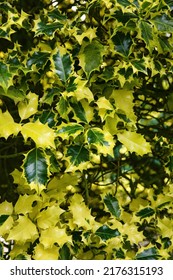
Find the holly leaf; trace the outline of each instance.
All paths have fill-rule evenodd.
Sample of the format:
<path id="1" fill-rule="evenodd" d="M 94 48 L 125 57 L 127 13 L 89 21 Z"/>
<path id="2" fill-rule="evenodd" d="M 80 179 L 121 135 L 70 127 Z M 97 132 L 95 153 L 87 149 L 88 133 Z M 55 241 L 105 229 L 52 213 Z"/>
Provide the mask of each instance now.
<path id="1" fill-rule="evenodd" d="M 34 93 L 30 92 L 23 101 L 19 102 L 18 107 L 19 117 L 20 115 L 21 120 L 23 120 L 29 118 L 29 117 L 37 112 L 38 104 L 38 95 L 37 95 Z"/>
<path id="2" fill-rule="evenodd" d="M 45 148 L 50 147 L 55 148 L 54 140 L 55 136 L 54 131 L 47 125 L 49 124 L 43 124 L 38 120 L 34 123 L 27 123 L 22 126 L 21 132 L 25 140 L 26 141 L 29 137 L 36 143 L 37 147 L 40 147 Z"/>
<path id="3" fill-rule="evenodd" d="M 27 242 L 34 242 L 38 237 L 38 232 L 36 226 L 28 217 L 24 216 L 19 216 L 18 220 L 16 221 L 16 225 L 14 225 L 14 227 L 10 229 L 10 232 L 7 238 L 7 240 L 13 240 L 17 242 L 19 244 L 24 244 Z"/>
<path id="4" fill-rule="evenodd" d="M 158 30 L 160 31 L 167 32 L 171 32 L 172 34 L 173 30 L 173 20 L 171 18 L 170 19 L 168 15 L 164 14 L 160 15 L 159 15 L 153 18 L 152 21 L 155 25 Z"/>
<path id="5" fill-rule="evenodd" d="M 8 234 L 9 234 L 10 230 L 12 227 L 14 223 L 14 221 L 12 217 L 13 216 L 8 216 L 8 218 L 4 221 L 2 225 L 0 225 L 0 236 L 2 236 L 2 237 Z"/>
<path id="6" fill-rule="evenodd" d="M 115 102 L 115 105 L 117 109 L 123 111 L 129 119 L 135 122 L 136 122 L 136 116 L 133 109 L 134 105 L 133 101 L 134 99 L 132 91 L 124 89 L 120 89 L 122 90 L 113 90 L 112 94 L 111 94 L 110 98 L 113 98 Z"/>
<path id="7" fill-rule="evenodd" d="M 120 32 L 118 31 L 112 38 L 113 42 L 115 46 L 115 50 L 120 54 L 124 56 L 124 57 L 128 57 L 128 56 L 130 52 L 130 48 L 132 44 L 132 42 L 131 37 L 129 33 L 125 34 L 126 33 Z"/>
<path id="8" fill-rule="evenodd" d="M 84 129 L 82 125 L 74 123 L 69 123 L 71 124 L 63 124 L 58 127 L 57 134 L 59 136 L 63 139 L 69 139 L 70 136 L 74 138 L 73 139 L 75 138 L 84 131 Z"/>
<path id="9" fill-rule="evenodd" d="M 47 35 L 47 36 L 51 37 L 58 28 L 60 30 L 63 26 L 63 24 L 59 22 L 48 23 L 43 21 L 37 22 L 39 21 L 35 21 L 36 24 L 35 29 L 36 33 L 35 36 L 37 36 L 43 34 Z"/>
<path id="10" fill-rule="evenodd" d="M 52 248 L 55 242 L 56 243 L 60 246 L 60 247 L 64 245 L 64 244 L 68 242 L 72 243 L 72 237 L 71 235 L 67 235 L 66 230 L 65 228 L 60 228 L 56 226 L 57 227 L 51 227 L 47 229 L 41 231 L 40 242 L 42 244 L 43 244 L 45 249 Z"/>
<path id="11" fill-rule="evenodd" d="M 99 68 L 101 64 L 104 51 L 104 48 L 102 44 L 96 40 L 94 40 L 90 43 L 84 43 L 82 46 L 78 56 L 79 57 L 79 61 L 82 68 L 86 74 L 87 78 L 89 78 L 90 74 L 95 70 L 99 69 Z"/>
<path id="12" fill-rule="evenodd" d="M 157 260 L 159 256 L 158 253 L 157 249 L 155 247 L 151 247 L 151 248 L 143 250 L 142 252 L 137 254 L 136 257 L 137 260 Z"/>
<path id="13" fill-rule="evenodd" d="M 141 36 L 144 40 L 148 48 L 151 50 L 151 44 L 153 40 L 153 32 L 152 34 L 153 29 L 151 24 L 146 21 L 142 20 L 140 22 L 140 26 Z"/>
<path id="14" fill-rule="evenodd" d="M 32 150 L 26 155 L 23 166 L 24 168 L 24 174 L 28 183 L 30 184 L 31 189 L 34 189 L 39 193 L 44 189 L 46 184 L 48 180 L 48 165 L 46 159 L 44 155 L 40 149 L 35 148 L 35 149 Z"/>
<path id="15" fill-rule="evenodd" d="M 31 57 L 27 60 L 27 67 L 30 69 L 35 66 L 39 69 L 43 67 L 47 62 L 50 56 L 50 53 L 48 52 L 42 52 L 38 51 L 40 52 L 34 52 Z"/>
<path id="16" fill-rule="evenodd" d="M 112 135 L 107 131 L 106 130 L 104 131 L 99 128 L 89 128 L 86 134 L 86 138 L 89 145 L 94 146 L 98 151 L 98 153 L 101 153 L 105 155 L 109 154 L 109 155 L 113 156 L 113 148 L 115 144 L 115 142 Z"/>
<path id="17" fill-rule="evenodd" d="M 70 145 L 67 149 L 67 157 L 69 157 L 70 158 L 66 158 L 68 162 L 69 165 L 67 167 L 66 172 L 70 172 L 76 170 L 81 170 L 79 171 L 89 168 L 91 164 L 89 162 L 89 151 L 82 145 Z"/>
<path id="18" fill-rule="evenodd" d="M 13 135 L 11 134 L 17 135 L 21 129 L 21 125 L 17 123 L 15 123 L 12 117 L 8 111 L 7 111 L 3 113 L 2 112 L 1 108 L 0 110 L 0 136 L 5 138 L 6 139 L 11 135 Z"/>
<path id="19" fill-rule="evenodd" d="M 16 214 L 20 214 L 27 215 L 25 214 L 29 213 L 33 211 L 33 203 L 34 201 L 38 201 L 39 199 L 40 198 L 36 195 L 33 195 L 29 194 L 31 195 L 23 194 L 25 195 L 20 195 L 15 205 L 14 210 Z"/>
<path id="20" fill-rule="evenodd" d="M 5 201 L 1 203 L 0 204 L 0 215 L 11 215 L 13 211 L 13 206 L 11 202 Z"/>
<path id="21" fill-rule="evenodd" d="M 104 201 L 107 207 L 111 214 L 117 218 L 119 218 L 121 214 L 121 211 L 119 205 L 118 200 L 110 194 L 107 194 L 104 199 Z"/>
<path id="22" fill-rule="evenodd" d="M 104 241 L 106 241 L 112 238 L 116 237 L 120 235 L 120 231 L 119 233 L 118 229 L 112 229 L 106 225 L 101 226 L 100 229 L 99 227 L 95 233 L 97 235 Z"/>
<path id="23" fill-rule="evenodd" d="M 134 152 L 140 155 L 141 156 L 143 155 L 151 152 L 151 148 L 150 145 L 141 134 L 134 132 L 127 131 L 123 131 L 123 133 L 119 133 L 117 134 L 118 138 L 119 141 L 126 147 L 129 152 Z"/>
<path id="24" fill-rule="evenodd" d="M 6 93 L 8 89 L 12 84 L 12 78 L 13 78 L 11 73 L 9 71 L 6 64 L 5 64 L 1 62 L 0 63 L 0 85 L 4 90 Z"/>
<path id="25" fill-rule="evenodd" d="M 65 54 L 61 56 L 60 52 L 58 50 L 58 53 L 54 55 L 53 56 L 53 62 L 55 70 L 55 72 L 58 76 L 61 81 L 65 83 L 68 79 L 71 72 L 71 61 L 70 56 L 69 54 Z"/>
<path id="26" fill-rule="evenodd" d="M 94 224 L 96 223 L 93 216 L 92 216 L 90 211 L 88 207 L 85 204 L 83 200 L 83 197 L 79 194 L 74 194 L 71 200 L 70 204 L 69 209 L 73 216 L 73 221 L 72 219 L 73 224 L 77 225 L 79 229 L 81 227 L 84 229 L 89 230 L 93 229 Z"/>
<path id="27" fill-rule="evenodd" d="M 50 206 L 46 209 L 42 211 L 38 214 L 36 218 L 37 220 L 37 224 L 40 229 L 46 229 L 50 228 L 55 227 L 60 218 L 59 219 L 60 215 L 65 211 L 58 206 L 60 205 L 53 205 L 51 206 Z"/>
<path id="28" fill-rule="evenodd" d="M 151 207 L 148 207 L 144 208 L 137 212 L 136 215 L 137 216 L 141 217 L 141 219 L 152 216 L 155 212 L 154 209 L 151 208 Z"/>
<path id="29" fill-rule="evenodd" d="M 33 258 L 36 260 L 58 260 L 59 252 L 59 250 L 57 246 L 55 246 L 55 245 L 50 248 L 44 248 L 44 246 L 40 243 L 36 245 L 34 249 L 34 253 Z"/>

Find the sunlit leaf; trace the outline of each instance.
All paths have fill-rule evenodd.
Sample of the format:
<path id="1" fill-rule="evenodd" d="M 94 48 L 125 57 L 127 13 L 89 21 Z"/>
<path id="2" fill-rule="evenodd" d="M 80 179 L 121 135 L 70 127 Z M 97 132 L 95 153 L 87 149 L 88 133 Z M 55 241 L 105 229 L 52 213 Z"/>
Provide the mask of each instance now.
<path id="1" fill-rule="evenodd" d="M 7 111 L 6 110 L 3 114 L 0 108 L 0 136 L 5 138 L 7 139 L 10 135 L 15 134 L 13 135 L 17 135 L 21 129 L 21 125 L 17 123 L 14 122 L 13 118 L 9 112 Z"/>
<path id="2" fill-rule="evenodd" d="M 112 97 L 115 101 L 115 105 L 117 109 L 124 111 L 124 112 L 129 119 L 133 121 L 136 121 L 136 118 L 133 107 L 134 107 L 134 99 L 133 94 L 131 90 L 121 89 L 123 90 L 113 90 L 112 94 L 111 95 L 111 99 Z"/>
<path id="3" fill-rule="evenodd" d="M 5 201 L 1 203 L 0 204 L 0 215 L 11 215 L 13 211 L 13 207 L 12 202 Z"/>
<path id="4" fill-rule="evenodd" d="M 51 206 L 50 206 L 46 209 L 40 212 L 37 216 L 37 224 L 40 229 L 47 229 L 53 227 L 58 223 L 60 215 L 65 211 L 62 209 L 57 205 L 53 205 Z"/>
<path id="5" fill-rule="evenodd" d="M 14 210 L 16 214 L 22 214 L 26 215 L 28 213 L 32 212 L 33 208 L 33 202 L 39 200 L 39 197 L 36 195 L 31 195 L 23 194 L 25 195 L 20 195 L 15 205 Z"/>
<path id="6" fill-rule="evenodd" d="M 141 134 L 135 132 L 125 131 L 122 133 L 118 133 L 118 139 L 130 152 L 134 152 L 142 156 L 143 155 L 151 152 L 151 148 L 150 145 Z"/>
<path id="7" fill-rule="evenodd" d="M 27 98 L 23 101 L 19 102 L 18 107 L 19 115 L 21 119 L 21 120 L 29 118 L 29 117 L 37 112 L 38 102 L 38 95 L 35 94 L 30 92 L 26 97 Z"/>
<path id="8" fill-rule="evenodd" d="M 33 256 L 35 260 L 58 260 L 59 252 L 59 251 L 58 247 L 54 245 L 52 248 L 49 248 L 45 249 L 43 245 L 40 243 L 36 245 L 34 249 L 34 256 Z"/>
<path id="9" fill-rule="evenodd" d="M 74 194 L 71 200 L 70 204 L 69 209 L 73 216 L 73 223 L 78 226 L 79 229 L 81 227 L 88 230 L 90 229 L 93 229 L 93 225 L 95 224 L 94 218 L 91 214 L 90 210 L 89 209 L 85 204 L 83 200 L 83 197 L 79 194 Z"/>
<path id="10" fill-rule="evenodd" d="M 18 221 L 17 219 L 17 224 L 11 229 L 9 234 L 7 240 L 14 240 L 18 243 L 20 244 L 24 244 L 25 242 L 30 241 L 34 242 L 38 236 L 38 232 L 36 226 L 30 219 L 25 216 L 19 216 Z"/>
<path id="11" fill-rule="evenodd" d="M 51 147 L 55 148 L 54 139 L 55 135 L 53 130 L 47 125 L 46 124 L 42 124 L 38 119 L 35 123 L 27 123 L 22 126 L 21 132 L 25 140 L 27 140 L 29 137 L 36 143 L 37 147 L 48 148 L 46 147 Z"/>
<path id="12" fill-rule="evenodd" d="M 72 242 L 72 237 L 71 235 L 67 235 L 65 228 L 53 227 L 46 229 L 41 232 L 40 240 L 41 244 L 43 244 L 45 249 L 52 248 L 55 242 L 56 243 L 60 246 L 64 245 L 67 242 Z"/>

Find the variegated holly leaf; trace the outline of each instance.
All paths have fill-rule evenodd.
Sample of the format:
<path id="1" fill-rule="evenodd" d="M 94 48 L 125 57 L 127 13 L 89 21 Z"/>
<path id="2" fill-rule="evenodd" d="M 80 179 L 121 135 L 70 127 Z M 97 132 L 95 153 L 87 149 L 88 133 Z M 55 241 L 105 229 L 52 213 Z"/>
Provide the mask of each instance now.
<path id="1" fill-rule="evenodd" d="M 43 152 L 39 149 L 36 148 L 32 150 L 26 155 L 23 166 L 24 170 L 24 173 L 25 177 L 31 188 L 32 189 L 34 189 L 39 193 L 44 189 L 46 184 L 48 180 L 48 166 L 47 161 Z"/>

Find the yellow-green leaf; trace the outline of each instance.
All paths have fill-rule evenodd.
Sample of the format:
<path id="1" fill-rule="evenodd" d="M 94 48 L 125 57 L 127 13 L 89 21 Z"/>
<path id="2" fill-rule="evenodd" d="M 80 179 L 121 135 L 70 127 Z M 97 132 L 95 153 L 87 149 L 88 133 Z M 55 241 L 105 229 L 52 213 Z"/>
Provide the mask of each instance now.
<path id="1" fill-rule="evenodd" d="M 0 110 L 0 137 L 3 137 L 7 139 L 9 136 L 13 134 L 16 135 L 18 134 L 21 128 L 21 125 L 19 124 L 14 122 L 13 118 L 8 111 L 7 111 L 3 113 L 2 114 L 2 110 Z"/>
<path id="2" fill-rule="evenodd" d="M 13 206 L 11 202 L 5 201 L 1 203 L 0 206 L 0 215 L 11 215 L 13 211 Z"/>
<path id="3" fill-rule="evenodd" d="M 54 132 L 47 124 L 43 124 L 38 120 L 34 123 L 28 123 L 24 124 L 21 130 L 21 132 L 25 140 L 25 141 L 30 137 L 36 143 L 37 147 L 40 147 L 45 148 L 50 147 L 55 148 L 54 140 L 55 136 Z"/>
<path id="4" fill-rule="evenodd" d="M 133 91 L 122 89 L 120 90 L 113 90 L 112 94 L 111 95 L 111 99 L 112 97 L 115 101 L 115 105 L 117 109 L 123 111 L 129 119 L 135 122 L 136 122 L 136 114 L 135 116 L 133 108 L 134 104 L 133 102 L 134 98 L 132 92 Z"/>
<path id="5" fill-rule="evenodd" d="M 60 246 L 61 246 L 67 242 L 72 242 L 72 237 L 71 235 L 67 235 L 66 230 L 65 228 L 60 228 L 56 226 L 57 227 L 51 227 L 47 229 L 41 231 L 40 241 L 44 246 L 44 248 L 52 248 L 54 244 L 55 243 L 56 243 Z"/>
<path id="6" fill-rule="evenodd" d="M 16 214 L 22 214 L 26 215 L 28 213 L 32 212 L 33 208 L 33 206 L 32 206 L 34 201 L 36 201 L 40 200 L 40 197 L 36 195 L 30 195 L 24 194 L 26 195 L 20 195 L 15 205 L 14 210 Z"/>
<path id="7" fill-rule="evenodd" d="M 47 208 L 47 209 L 40 212 L 37 217 L 37 223 L 38 227 L 42 229 L 46 229 L 50 227 L 55 226 L 59 220 L 59 216 L 64 212 L 58 205 L 53 205 Z"/>
<path id="8" fill-rule="evenodd" d="M 10 231 L 12 227 L 14 222 L 12 217 L 10 215 L 6 220 L 0 227 L 0 236 L 3 236 L 9 234 Z"/>
<path id="9" fill-rule="evenodd" d="M 135 132 L 125 131 L 123 133 L 119 133 L 117 134 L 118 138 L 119 141 L 126 147 L 129 152 L 134 152 L 142 156 L 143 155 L 151 152 L 151 147 L 150 145 L 141 134 Z"/>
<path id="10" fill-rule="evenodd" d="M 58 260 L 59 252 L 59 248 L 56 246 L 55 245 L 51 248 L 49 248 L 45 249 L 43 245 L 39 243 L 39 244 L 36 245 L 34 249 L 34 256 L 33 256 L 35 260 Z"/>
<path id="11" fill-rule="evenodd" d="M 74 194 L 71 200 L 70 206 L 69 209 L 73 216 L 73 220 L 72 222 L 80 228 L 81 227 L 87 230 L 93 229 L 95 222 L 94 218 L 91 214 L 89 209 L 85 204 L 83 200 L 83 197 L 79 194 Z"/>
<path id="12" fill-rule="evenodd" d="M 30 92 L 26 97 L 27 98 L 23 101 L 19 102 L 18 107 L 19 117 L 20 115 L 21 120 L 23 120 L 29 118 L 29 117 L 37 112 L 38 102 L 38 95 L 37 95 L 34 93 Z"/>
<path id="13" fill-rule="evenodd" d="M 7 240 L 13 240 L 20 244 L 23 244 L 28 241 L 34 242 L 38 236 L 38 232 L 36 227 L 34 223 L 28 218 L 25 216 L 19 216 L 18 221 L 17 219 L 17 224 L 11 229 L 9 234 Z"/>

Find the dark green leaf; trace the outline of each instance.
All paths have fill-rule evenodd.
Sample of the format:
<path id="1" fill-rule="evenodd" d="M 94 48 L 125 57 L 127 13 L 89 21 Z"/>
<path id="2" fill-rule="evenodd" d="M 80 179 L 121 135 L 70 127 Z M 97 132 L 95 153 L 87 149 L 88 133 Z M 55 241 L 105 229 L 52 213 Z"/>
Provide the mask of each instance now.
<path id="1" fill-rule="evenodd" d="M 51 23 L 39 22 L 37 26 L 36 32 L 36 36 L 42 34 L 44 34 L 48 36 L 52 36 L 54 32 L 58 29 L 60 29 L 64 26 L 63 25 L 62 23 L 58 22 Z"/>
<path id="2" fill-rule="evenodd" d="M 49 12 L 48 11 L 48 15 L 51 19 L 55 19 L 59 21 L 62 21 L 66 19 L 66 16 L 61 14 L 61 13 L 56 7 L 55 9 Z"/>
<path id="3" fill-rule="evenodd" d="M 123 32 L 119 32 L 119 30 L 112 38 L 113 42 L 115 46 L 115 50 L 121 54 L 126 57 L 128 56 L 130 52 L 130 48 L 132 44 L 132 41 L 129 33 L 125 34 Z"/>
<path id="4" fill-rule="evenodd" d="M 143 251 L 143 252 L 136 255 L 136 259 L 139 260 L 157 260 L 159 256 L 156 248 L 154 247 L 147 249 Z"/>
<path id="5" fill-rule="evenodd" d="M 121 213 L 121 211 L 119 205 L 118 200 L 110 194 L 107 194 L 104 199 L 104 201 L 108 209 L 111 213 L 113 215 L 117 218 L 119 218 Z"/>
<path id="6" fill-rule="evenodd" d="M 101 226 L 98 230 L 97 228 L 97 231 L 94 233 L 100 237 L 101 237 L 102 240 L 105 241 L 112 238 L 116 237 L 120 235 L 120 231 L 119 233 L 118 229 L 114 229 L 116 230 L 110 228 L 106 225 Z"/>
<path id="7" fill-rule="evenodd" d="M 133 4 L 131 3 L 127 0 L 117 0 L 117 1 L 119 4 L 124 6 L 125 7 L 130 6 Z"/>
<path id="8" fill-rule="evenodd" d="M 143 73 L 147 75 L 147 70 L 144 59 L 139 59 L 141 60 L 132 60 L 131 62 L 132 64 L 138 71 Z"/>
<path id="9" fill-rule="evenodd" d="M 80 120 L 82 122 L 87 123 L 87 121 L 85 111 L 80 102 L 76 103 L 73 103 L 72 106 L 74 110 L 76 115 Z"/>
<path id="10" fill-rule="evenodd" d="M 69 247 L 68 248 L 67 244 L 65 244 L 61 247 L 63 248 L 60 248 L 59 255 L 60 255 L 59 259 L 62 260 L 71 260 L 72 258 Z"/>
<path id="11" fill-rule="evenodd" d="M 159 42 L 161 47 L 164 52 L 171 52 L 173 49 L 173 45 L 172 47 L 168 41 L 168 38 L 164 37 L 158 37 Z"/>
<path id="12" fill-rule="evenodd" d="M 98 42 L 99 41 L 93 40 L 92 42 L 88 44 L 83 48 L 82 48 L 79 56 L 81 65 L 83 68 L 88 77 L 89 77 L 90 73 L 95 70 L 99 67 L 102 61 L 102 57 L 103 45 Z"/>
<path id="13" fill-rule="evenodd" d="M 69 108 L 68 102 L 64 99 L 65 98 L 61 96 L 59 101 L 57 105 L 57 108 L 56 108 L 59 113 L 61 117 L 67 116 L 68 106 Z"/>
<path id="14" fill-rule="evenodd" d="M 32 183 L 32 182 L 39 185 L 44 185 L 47 183 L 48 177 L 48 166 L 45 158 L 44 155 L 40 149 L 34 148 L 36 149 L 31 150 L 27 155 L 24 162 L 24 172 L 28 183 Z"/>
<path id="15" fill-rule="evenodd" d="M 42 124 L 48 123 L 48 125 L 49 127 L 53 127 L 55 123 L 55 120 L 54 119 L 55 115 L 52 111 L 48 110 L 44 110 L 42 114 L 39 118 L 40 122 L 44 123 Z"/>
<path id="16" fill-rule="evenodd" d="M 33 66 L 31 65 L 36 65 L 37 68 L 42 68 L 47 62 L 49 58 L 50 54 L 47 52 L 34 52 L 34 54 L 29 58 L 27 62 L 27 66 L 30 68 Z"/>
<path id="17" fill-rule="evenodd" d="M 76 166 L 80 165 L 80 163 L 89 161 L 89 151 L 85 148 L 83 146 L 75 145 L 71 145 L 70 147 L 69 145 L 67 152 L 67 156 L 71 157 L 70 158 L 71 163 Z"/>
<path id="18" fill-rule="evenodd" d="M 62 56 L 61 57 L 60 52 L 59 52 L 53 56 L 53 58 L 55 69 L 56 74 L 58 75 L 61 81 L 66 82 L 71 72 L 71 64 L 70 55 L 68 54 L 66 54 Z"/>
<path id="19" fill-rule="evenodd" d="M 136 213 L 136 216 L 138 216 L 142 218 L 144 218 L 152 216 L 155 212 L 151 207 L 147 207 L 141 210 Z"/>
<path id="20" fill-rule="evenodd" d="M 159 15 L 152 19 L 152 21 L 155 25 L 156 27 L 159 31 L 168 32 L 173 32 L 173 20 L 168 17 L 168 15 L 164 14 L 163 15 Z"/>
<path id="21" fill-rule="evenodd" d="M 151 44 L 153 39 L 152 28 L 151 23 L 150 25 L 147 21 L 141 20 L 140 23 L 141 33 L 142 37 L 147 45 L 148 46 L 150 47 Z"/>
<path id="22" fill-rule="evenodd" d="M 0 218 L 0 226 L 6 221 L 9 216 L 10 215 L 1 215 Z"/>
<path id="23" fill-rule="evenodd" d="M 0 62 L 0 85 L 4 90 L 6 92 L 10 85 L 10 83 L 9 83 L 11 79 L 12 75 L 11 74 L 8 70 L 7 66 L 4 63 Z"/>

